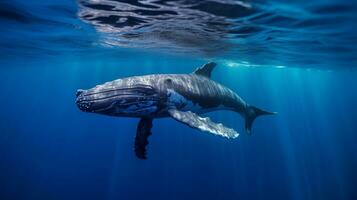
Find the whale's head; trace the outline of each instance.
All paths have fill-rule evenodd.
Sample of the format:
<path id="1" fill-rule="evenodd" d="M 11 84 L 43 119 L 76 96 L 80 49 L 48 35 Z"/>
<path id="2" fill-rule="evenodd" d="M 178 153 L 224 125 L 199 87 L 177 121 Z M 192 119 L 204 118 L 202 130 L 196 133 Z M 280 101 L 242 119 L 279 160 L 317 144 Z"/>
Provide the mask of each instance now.
<path id="1" fill-rule="evenodd" d="M 149 116 L 158 111 L 159 105 L 162 98 L 157 90 L 147 82 L 144 82 L 140 80 L 127 78 L 128 79 L 120 79 L 100 85 L 90 89 L 86 90 L 79 89 L 76 94 L 76 103 L 79 109 L 86 112 L 90 112 L 114 116 L 137 117 Z"/>

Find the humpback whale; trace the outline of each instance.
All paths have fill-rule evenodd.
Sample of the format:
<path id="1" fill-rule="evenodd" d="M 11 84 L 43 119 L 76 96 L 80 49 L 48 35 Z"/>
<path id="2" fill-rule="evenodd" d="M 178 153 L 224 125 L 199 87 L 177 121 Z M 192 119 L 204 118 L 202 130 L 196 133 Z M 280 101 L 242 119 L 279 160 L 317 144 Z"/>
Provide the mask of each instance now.
<path id="1" fill-rule="evenodd" d="M 76 95 L 76 104 L 81 111 L 97 113 L 111 116 L 140 118 L 136 132 L 134 149 L 137 157 L 141 159 L 146 159 L 146 147 L 148 144 L 148 138 L 151 134 L 152 123 L 153 119 L 157 118 L 170 117 L 191 127 L 209 133 L 227 138 L 236 138 L 240 134 L 231 128 L 226 127 L 220 123 L 216 123 L 207 117 L 201 117 L 200 114 L 218 110 L 229 110 L 239 113 L 245 120 L 245 130 L 250 136 L 253 121 L 259 116 L 275 114 L 275 112 L 269 112 L 248 104 L 237 94 L 223 85 L 211 80 L 211 73 L 216 65 L 213 61 L 196 69 L 193 73 L 187 74 L 158 74 L 139 76 L 135 76 L 116 80 L 99 85 L 87 90 L 78 89 Z"/>

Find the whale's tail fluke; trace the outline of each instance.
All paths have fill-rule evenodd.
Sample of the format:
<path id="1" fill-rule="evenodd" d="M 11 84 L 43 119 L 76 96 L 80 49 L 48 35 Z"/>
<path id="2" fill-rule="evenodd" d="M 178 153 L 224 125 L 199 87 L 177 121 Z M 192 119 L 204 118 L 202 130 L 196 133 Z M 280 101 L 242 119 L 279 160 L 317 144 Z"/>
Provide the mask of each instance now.
<path id="1" fill-rule="evenodd" d="M 251 135 L 251 131 L 252 125 L 255 119 L 260 116 L 263 115 L 269 115 L 278 114 L 275 112 L 271 112 L 260 109 L 254 106 L 250 106 L 250 104 L 247 108 L 245 118 L 245 125 L 246 133 L 249 135 Z"/>

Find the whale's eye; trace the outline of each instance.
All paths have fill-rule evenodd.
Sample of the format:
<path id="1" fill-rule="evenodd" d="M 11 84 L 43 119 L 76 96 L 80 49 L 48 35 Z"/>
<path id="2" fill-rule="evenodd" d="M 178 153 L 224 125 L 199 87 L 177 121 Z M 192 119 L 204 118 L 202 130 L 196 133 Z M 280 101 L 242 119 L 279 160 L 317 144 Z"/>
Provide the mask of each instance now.
<path id="1" fill-rule="evenodd" d="M 172 84 L 172 79 L 168 78 L 165 80 L 165 83 L 170 84 Z"/>

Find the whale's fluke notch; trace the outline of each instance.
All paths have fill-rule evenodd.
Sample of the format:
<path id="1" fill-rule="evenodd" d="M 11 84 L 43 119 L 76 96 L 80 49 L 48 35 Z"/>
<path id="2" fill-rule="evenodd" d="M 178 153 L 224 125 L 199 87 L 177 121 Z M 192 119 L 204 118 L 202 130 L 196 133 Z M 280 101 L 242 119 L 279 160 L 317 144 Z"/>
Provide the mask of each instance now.
<path id="1" fill-rule="evenodd" d="M 238 134 L 234 129 L 228 128 L 224 126 L 220 123 L 218 124 L 211 121 L 210 118 L 206 117 L 206 118 L 201 117 L 194 113 L 190 111 L 180 111 L 175 109 L 171 109 L 168 111 L 172 118 L 189 126 L 192 128 L 195 128 L 205 132 L 213 133 L 212 134 L 228 138 L 235 138 L 239 136 L 239 132 Z"/>
<path id="2" fill-rule="evenodd" d="M 246 114 L 245 117 L 245 125 L 246 133 L 249 135 L 251 135 L 251 131 L 252 125 L 255 119 L 260 116 L 265 115 L 272 115 L 277 113 L 275 112 L 271 112 L 260 109 L 254 106 L 250 106 L 250 104 L 247 108 Z"/>
<path id="3" fill-rule="evenodd" d="M 217 63 L 212 62 L 208 62 L 210 63 L 207 63 L 201 67 L 196 69 L 194 72 L 194 74 L 204 76 L 208 78 L 212 77 L 211 76 L 211 73 L 214 68 L 215 68 L 216 64 Z"/>
<path id="4" fill-rule="evenodd" d="M 148 138 L 152 133 L 151 134 L 152 123 L 152 119 L 150 118 L 141 118 L 139 123 L 137 127 L 137 130 L 135 140 L 135 144 L 134 148 L 136 156 L 141 159 L 146 159 L 146 147 L 148 144 Z"/>

